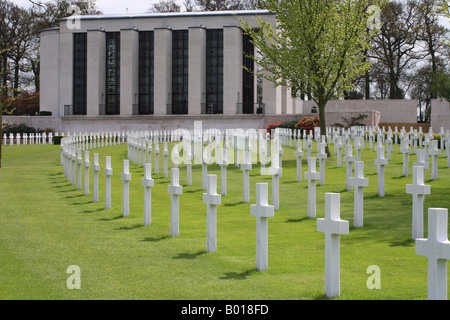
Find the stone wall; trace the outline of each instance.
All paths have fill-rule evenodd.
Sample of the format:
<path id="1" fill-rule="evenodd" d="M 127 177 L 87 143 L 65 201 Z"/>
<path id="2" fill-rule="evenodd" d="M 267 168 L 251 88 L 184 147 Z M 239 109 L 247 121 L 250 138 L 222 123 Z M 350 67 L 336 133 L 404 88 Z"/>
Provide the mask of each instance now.
<path id="1" fill-rule="evenodd" d="M 433 99 L 431 109 L 431 126 L 434 132 L 439 134 L 441 126 L 445 130 L 450 130 L 450 104 L 447 100 Z"/>

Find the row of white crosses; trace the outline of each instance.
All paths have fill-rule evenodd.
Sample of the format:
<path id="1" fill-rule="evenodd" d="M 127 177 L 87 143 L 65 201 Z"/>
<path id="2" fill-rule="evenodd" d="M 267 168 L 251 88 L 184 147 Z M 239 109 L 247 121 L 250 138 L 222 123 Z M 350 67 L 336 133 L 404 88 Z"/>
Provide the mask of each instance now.
<path id="1" fill-rule="evenodd" d="M 53 134 L 51 131 L 47 136 L 47 132 L 42 132 L 44 133 L 18 133 L 15 135 L 12 133 L 9 134 L 9 144 L 10 146 L 14 145 L 14 140 L 16 143 L 16 145 L 20 145 L 21 143 L 25 145 L 30 144 L 41 144 L 46 145 L 48 141 L 49 144 L 53 144 Z M 8 140 L 8 136 L 5 132 L 3 135 L 3 145 L 7 145 Z"/>
<path id="2" fill-rule="evenodd" d="M 332 235 L 327 242 L 326 249 L 326 262 L 326 272 L 325 289 L 327 296 L 331 297 L 338 295 L 339 289 L 338 279 L 339 279 L 339 269 L 339 263 L 336 264 L 336 256 L 339 257 L 339 252 L 336 248 L 336 235 L 349 233 L 348 231 L 339 233 L 339 229 L 336 234 L 321 226 L 324 222 L 318 222 L 318 230 Z M 204 201 L 208 206 L 208 216 L 211 216 L 208 223 L 207 250 L 210 252 L 216 250 L 216 220 L 214 212 L 217 205 L 220 204 L 220 197 L 217 193 L 216 188 L 216 180 L 208 175 L 208 191 L 204 196 Z M 355 178 L 350 178 L 351 184 L 355 189 L 355 226 L 362 226 L 362 188 L 368 186 L 368 179 L 363 177 L 363 163 L 358 160 L 355 164 Z M 260 240 L 261 237 L 266 239 L 268 238 L 263 235 L 268 233 L 264 231 L 264 227 L 257 227 L 257 249 L 256 258 L 258 270 L 265 270 L 267 267 L 267 240 Z M 309 167 L 309 172 L 305 173 L 305 178 L 314 181 L 320 179 L 318 173 L 315 172 L 315 158 L 312 166 L 313 158 L 307 160 L 311 164 Z M 380 151 L 382 147 L 379 142 L 376 149 L 378 154 L 383 154 L 383 156 L 379 156 L 375 163 L 382 162 L 378 165 L 382 165 L 387 162 L 378 160 L 384 160 L 384 150 Z M 245 165 L 248 164 L 248 152 L 246 152 L 244 156 L 243 171 L 247 171 Z M 336 205 L 332 206 L 328 204 L 326 207 L 326 220 L 331 207 L 335 208 Z M 253 213 L 251 214 L 257 216 L 257 223 L 261 225 L 262 216 Z M 260 201 L 259 188 L 257 185 L 257 205 Z M 171 208 L 175 208 L 179 207 L 171 200 Z M 177 228 L 177 223 L 172 221 L 171 226 L 173 225 L 174 230 Z M 351 152 L 346 151 L 346 156 L 351 158 Z M 267 195 L 266 200 L 262 202 L 267 206 Z M 172 185 L 168 187 L 171 191 L 171 186 L 175 185 L 172 180 Z M 176 231 L 171 230 L 171 234 L 176 234 Z M 326 195 L 326 199 L 333 196 Z M 176 216 L 172 214 L 172 209 L 171 210 L 171 216 Z M 352 150 L 348 146 L 346 149 Z M 310 202 L 315 204 L 315 200 Z M 178 209 L 173 209 L 173 211 L 178 211 Z M 301 141 L 299 150 L 301 150 Z M 344 158 L 344 161 L 349 161 Z M 274 164 L 277 161 L 273 160 Z M 278 159 L 278 155 L 277 157 L 273 159 Z M 311 179 L 310 176 L 315 178 Z M 378 141 L 382 141 L 379 138 Z M 209 181 L 210 178 L 213 181 Z M 214 181 L 214 187 L 212 184 Z M 331 216 L 334 215 L 330 213 Z M 174 220 L 175 218 L 170 219 Z"/>

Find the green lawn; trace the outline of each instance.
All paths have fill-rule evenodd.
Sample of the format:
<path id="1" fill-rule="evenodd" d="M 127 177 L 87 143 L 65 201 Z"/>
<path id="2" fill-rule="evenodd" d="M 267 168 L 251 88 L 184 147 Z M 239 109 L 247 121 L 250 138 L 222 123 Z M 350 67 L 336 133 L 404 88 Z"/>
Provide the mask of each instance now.
<path id="1" fill-rule="evenodd" d="M 126 144 L 90 150 L 92 165 L 94 152 L 100 153 L 100 202 L 92 203 L 92 187 L 89 197 L 68 182 L 61 170 L 59 146 L 8 146 L 3 147 L 3 167 L 0 171 L 0 298 L 5 299 L 238 299 L 324 299 L 324 234 L 316 231 L 316 219 L 307 218 L 307 181 L 296 182 L 295 148 L 284 146 L 283 175 L 280 181 L 280 208 L 269 221 L 269 270 L 258 272 L 255 266 L 255 218 L 250 215 L 250 204 L 255 202 L 255 183 L 268 181 L 270 193 L 271 176 L 259 176 L 259 165 L 254 165 L 250 177 L 251 196 L 250 203 L 242 203 L 242 172 L 233 165 L 228 166 L 228 194 L 217 209 L 218 231 L 216 253 L 206 253 L 206 205 L 202 202 L 201 165 L 193 167 L 193 186 L 185 186 L 186 172 L 184 164 L 180 168 L 180 182 L 183 186 L 183 193 L 180 197 L 180 237 L 170 238 L 170 196 L 166 191 L 171 178 L 163 178 L 161 153 L 159 175 L 153 175 L 155 186 L 152 190 L 152 225 L 143 226 L 143 168 L 130 163 L 132 178 L 130 185 L 130 217 L 122 218 L 122 159 L 127 157 Z M 406 185 L 412 182 L 412 164 L 416 159 L 415 155 L 410 155 L 410 177 L 402 177 L 402 156 L 397 145 L 393 146 L 392 159 L 386 169 L 386 197 L 377 197 L 377 181 L 374 150 L 369 150 L 367 141 L 362 156 L 365 163 L 365 177 L 369 178 L 369 186 L 364 191 L 364 228 L 353 228 L 353 191 L 345 191 L 345 164 L 337 169 L 335 156 L 327 160 L 325 185 L 317 187 L 317 217 L 324 217 L 324 200 L 326 191 L 341 193 L 341 218 L 350 221 L 350 234 L 341 236 L 341 299 L 427 299 L 427 259 L 415 254 L 415 245 L 411 238 L 411 195 L 406 194 Z M 431 195 L 426 196 L 424 211 L 425 237 L 427 233 L 427 207 L 449 208 L 450 170 L 443 155 L 439 159 L 439 181 L 430 181 L 431 170 L 425 170 L 426 184 L 431 185 Z M 104 179 L 103 172 L 105 156 L 112 156 L 113 178 L 112 210 L 104 210 Z M 366 283 L 369 276 L 366 271 L 372 264 L 381 268 L 381 289 L 368 290 Z M 66 271 L 73 264 L 81 269 L 81 290 L 68 290 L 66 283 L 70 275 Z M 212 164 L 207 171 L 218 175 L 218 190 L 220 190 L 220 167 Z M 303 171 L 308 169 L 304 158 Z"/>

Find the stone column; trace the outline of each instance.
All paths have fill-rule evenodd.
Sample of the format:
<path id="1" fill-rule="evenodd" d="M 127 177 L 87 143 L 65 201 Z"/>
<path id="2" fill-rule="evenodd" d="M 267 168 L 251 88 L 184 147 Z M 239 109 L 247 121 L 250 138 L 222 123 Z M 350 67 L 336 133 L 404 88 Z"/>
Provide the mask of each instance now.
<path id="1" fill-rule="evenodd" d="M 125 29 L 121 29 L 120 54 L 120 71 L 121 75 L 120 80 L 120 115 L 131 115 L 138 112 L 133 110 L 133 105 L 138 105 L 139 81 L 138 83 L 139 73 L 139 31 L 135 28 L 129 28 Z"/>
<path id="2" fill-rule="evenodd" d="M 242 30 L 237 26 L 224 26 L 224 76 L 223 80 L 224 84 L 223 93 L 224 100 L 223 111 L 223 115 L 232 115 L 236 114 L 237 103 L 242 103 L 243 70 L 242 68 L 243 62 L 243 39 Z"/>
<path id="3" fill-rule="evenodd" d="M 189 27 L 189 39 L 188 54 L 189 58 L 188 71 L 188 113 L 194 115 L 202 114 L 201 105 L 206 102 L 206 29 L 202 26 L 197 27 Z"/>
<path id="4" fill-rule="evenodd" d="M 55 62 L 60 60 L 59 49 L 60 51 L 59 42 L 60 37 L 59 32 L 59 28 L 53 28 L 40 32 L 40 77 L 41 83 L 46 84 L 40 87 L 40 102 L 41 110 L 51 111 L 53 116 L 61 116 L 59 106 L 59 95 L 54 93 L 59 91 L 59 64 Z"/>
<path id="5" fill-rule="evenodd" d="M 168 114 L 167 109 L 167 104 L 171 104 L 172 99 L 172 31 L 169 27 L 154 28 L 154 40 L 156 45 L 154 49 L 154 75 L 155 79 L 154 86 L 154 90 L 155 94 L 154 99 L 154 115 L 164 115 Z"/>
<path id="6" fill-rule="evenodd" d="M 59 58 L 59 113 L 61 116 L 64 115 L 64 105 L 72 105 L 73 101 L 73 33 L 69 31 L 64 27 L 60 27 Z M 62 26 L 66 24 L 61 23 Z"/>
<path id="7" fill-rule="evenodd" d="M 88 30 L 87 35 L 87 116 L 95 116 L 99 115 L 99 105 L 105 103 L 105 90 L 106 82 L 105 84 L 106 60 L 106 35 L 103 29 L 97 29 L 93 30 Z"/>

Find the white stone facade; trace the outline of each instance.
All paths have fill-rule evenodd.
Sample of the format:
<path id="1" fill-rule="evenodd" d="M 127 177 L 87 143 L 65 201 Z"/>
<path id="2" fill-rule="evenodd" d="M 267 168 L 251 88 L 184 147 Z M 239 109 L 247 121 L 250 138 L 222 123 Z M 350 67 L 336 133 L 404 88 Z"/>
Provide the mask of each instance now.
<path id="1" fill-rule="evenodd" d="M 176 30 L 184 30 L 188 31 L 187 104 L 185 114 L 195 116 L 211 112 L 207 108 L 207 50 L 207 33 L 209 29 L 223 30 L 223 42 L 220 55 L 223 71 L 220 92 L 220 110 L 213 112 L 227 116 L 243 113 L 256 114 L 260 103 L 265 104 L 264 113 L 269 115 L 278 114 L 296 114 L 295 104 L 289 96 L 289 90 L 281 87 L 275 88 L 269 81 L 263 80 L 262 101 L 258 101 L 256 76 L 254 76 L 251 95 L 247 90 L 246 107 L 243 106 L 244 92 L 243 66 L 244 62 L 243 47 L 243 32 L 241 28 L 241 18 L 256 28 L 258 17 L 275 25 L 275 16 L 264 10 L 234 11 L 144 14 L 138 15 L 119 15 L 79 16 L 80 22 L 75 30 L 72 19 L 61 19 L 59 28 L 41 30 L 41 97 L 40 105 L 42 111 L 51 111 L 53 116 L 96 116 L 103 115 L 108 93 L 107 62 L 107 34 L 111 32 L 120 33 L 120 86 L 120 92 L 117 111 L 112 113 L 105 113 L 120 116 L 140 115 L 140 73 L 140 31 L 153 31 L 153 98 L 152 111 L 146 114 L 161 116 L 172 114 L 172 101 L 177 93 L 173 92 L 173 69 L 172 64 L 174 60 L 173 35 Z M 75 108 L 74 78 L 79 74 L 75 66 L 74 47 L 74 33 L 86 34 L 85 67 L 85 98 L 81 111 Z"/>

